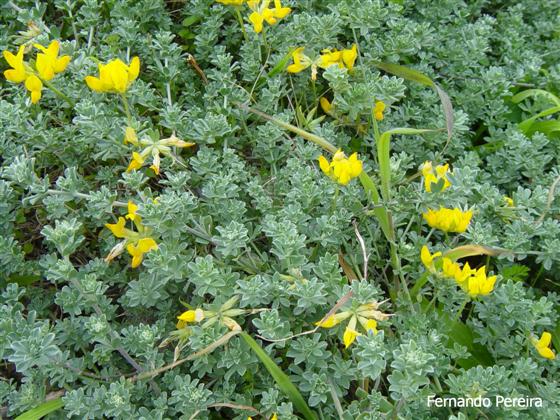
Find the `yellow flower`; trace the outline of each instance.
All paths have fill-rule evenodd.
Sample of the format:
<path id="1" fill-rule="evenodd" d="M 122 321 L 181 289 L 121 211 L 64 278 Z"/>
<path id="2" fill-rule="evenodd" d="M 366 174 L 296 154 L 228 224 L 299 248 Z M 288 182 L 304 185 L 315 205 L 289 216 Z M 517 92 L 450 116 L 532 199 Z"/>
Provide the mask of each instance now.
<path id="1" fill-rule="evenodd" d="M 385 118 L 384 117 L 383 113 L 386 107 L 385 103 L 381 101 L 376 101 L 373 112 L 374 117 L 377 121 L 381 121 Z"/>
<path id="2" fill-rule="evenodd" d="M 135 152 L 132 153 L 132 159 L 128 166 L 126 171 L 128 172 L 139 169 L 143 166 L 147 158 L 151 155 L 152 159 L 152 165 L 149 166 L 158 176 L 160 172 L 161 154 L 170 157 L 174 160 L 178 159 L 173 153 L 171 146 L 182 148 L 191 147 L 195 145 L 195 143 L 182 141 L 173 134 L 169 138 L 160 139 L 157 134 L 155 138 L 145 137 L 139 140 L 137 138 L 135 144 L 144 147 L 141 153 Z M 134 138 L 136 135 L 134 132 Z"/>
<path id="3" fill-rule="evenodd" d="M 321 97 L 320 100 L 320 105 L 324 113 L 325 112 L 327 114 L 331 114 L 331 112 L 333 108 L 333 104 L 325 97 Z"/>
<path id="4" fill-rule="evenodd" d="M 128 166 L 126 170 L 126 172 L 131 172 L 129 171 L 140 169 L 143 165 L 145 160 L 142 155 L 136 152 L 132 152 L 132 159 Z"/>
<path id="5" fill-rule="evenodd" d="M 472 275 L 476 273 L 476 270 L 472 269 L 471 268 L 468 262 L 466 262 L 462 269 L 456 270 L 453 277 L 458 285 L 465 290 L 468 290 L 468 286 L 467 284 L 468 280 Z"/>
<path id="6" fill-rule="evenodd" d="M 514 203 L 513 199 L 507 196 L 504 196 L 503 198 L 505 202 L 508 207 L 514 207 Z"/>
<path id="7" fill-rule="evenodd" d="M 118 238 L 125 238 L 131 236 L 130 234 L 133 233 L 133 232 L 125 228 L 126 221 L 123 217 L 119 217 L 117 223 L 115 224 L 105 224 L 105 228 L 106 226 L 113 234 L 115 236 Z"/>
<path id="8" fill-rule="evenodd" d="M 60 44 L 57 40 L 53 40 L 47 48 L 39 44 L 35 44 L 33 45 L 43 53 L 38 53 L 35 66 L 40 78 L 47 81 L 51 80 L 56 74 L 64 71 L 70 62 L 70 56 L 66 55 L 58 58 Z"/>
<path id="9" fill-rule="evenodd" d="M 3 56 L 12 68 L 4 71 L 4 75 L 9 82 L 18 83 L 24 82 L 24 85 L 31 94 L 31 102 L 34 104 L 38 102 L 41 98 L 43 85 L 41 81 L 24 62 L 24 54 L 25 46 L 20 46 L 17 54 L 15 55 L 8 51 L 3 51 Z"/>
<path id="10" fill-rule="evenodd" d="M 134 214 L 134 223 L 138 231 L 136 232 L 129 229 L 125 228 L 126 221 L 124 217 L 119 217 L 118 222 L 114 224 L 106 224 L 105 226 L 118 238 L 125 240 L 116 245 L 105 259 L 108 263 L 122 252 L 126 245 L 127 252 L 132 256 L 132 268 L 135 268 L 141 264 L 144 254 L 150 251 L 158 248 L 157 244 L 154 239 L 150 237 L 150 230 L 142 225 L 140 217 Z M 135 214 L 134 204 L 129 201 L 129 213 L 133 210 Z"/>
<path id="11" fill-rule="evenodd" d="M 321 51 L 321 55 L 317 62 L 317 66 L 323 69 L 325 69 L 333 65 L 337 65 L 342 68 L 345 66 L 342 60 L 342 51 L 325 49 Z"/>
<path id="12" fill-rule="evenodd" d="M 462 274 L 461 267 L 457 263 L 446 257 L 442 257 L 442 272 L 444 276 L 456 279 L 456 276 L 460 276 Z"/>
<path id="13" fill-rule="evenodd" d="M 346 68 L 351 71 L 353 69 L 357 56 L 357 45 L 355 44 L 354 43 L 351 49 L 346 49 L 342 50 L 341 55 L 342 53 L 342 60 Z"/>
<path id="14" fill-rule="evenodd" d="M 225 5 L 240 6 L 244 3 L 245 0 L 216 0 L 216 1 Z"/>
<path id="15" fill-rule="evenodd" d="M 439 165 L 435 168 L 435 173 L 432 164 L 430 161 L 426 161 L 422 167 L 422 174 L 424 178 L 424 184 L 426 192 L 432 192 L 432 184 L 436 185 L 436 186 L 439 191 L 443 191 L 451 186 L 451 184 L 446 175 L 449 169 L 449 164 Z"/>
<path id="16" fill-rule="evenodd" d="M 24 62 L 25 45 L 20 46 L 17 55 L 15 55 L 8 51 L 3 51 L 3 56 L 12 68 L 5 71 L 4 74 L 7 80 L 14 83 L 19 83 L 24 82 L 25 87 L 31 94 L 31 102 L 34 104 L 38 102 L 42 95 L 43 81 L 50 81 L 56 74 L 65 70 L 70 60 L 69 56 L 58 57 L 60 43 L 55 40 L 46 48 L 38 44 L 34 44 L 36 48 L 40 49 L 42 52 L 37 55 L 34 69 Z"/>
<path id="17" fill-rule="evenodd" d="M 337 65 L 341 68 L 345 67 L 349 70 L 353 69 L 357 55 L 357 47 L 355 43 L 351 49 L 345 49 L 341 51 L 335 49 L 331 50 L 329 49 L 325 49 L 321 51 L 321 55 L 317 61 L 317 66 L 323 69 L 325 69 L 333 65 Z"/>
<path id="18" fill-rule="evenodd" d="M 552 337 L 551 333 L 547 332 L 543 332 L 540 339 L 538 340 L 532 336 L 531 341 L 533 345 L 537 350 L 540 355 L 545 358 L 551 360 L 555 359 L 555 354 L 550 347 Z"/>
<path id="19" fill-rule="evenodd" d="M 132 261 L 131 265 L 133 269 L 140 265 L 143 259 L 143 255 L 151 250 L 158 249 L 158 246 L 154 239 L 150 238 L 143 238 L 138 240 L 136 244 L 131 243 L 127 245 L 127 250 L 132 257 Z"/>
<path id="20" fill-rule="evenodd" d="M 138 57 L 134 57 L 128 66 L 119 59 L 113 60 L 106 64 L 99 64 L 99 77 L 87 76 L 85 80 L 89 88 L 97 92 L 114 93 L 118 93 L 122 94 L 126 92 L 134 80 L 138 77 L 140 66 L 140 61 Z"/>
<path id="21" fill-rule="evenodd" d="M 332 179 L 342 185 L 346 185 L 354 178 L 360 175 L 362 171 L 362 162 L 358 158 L 357 153 L 353 153 L 348 159 L 340 148 L 334 155 L 332 162 L 329 163 L 327 159 L 323 156 L 319 156 L 319 164 L 322 171 Z"/>
<path id="22" fill-rule="evenodd" d="M 3 51 L 3 55 L 5 59 L 12 68 L 4 71 L 4 75 L 7 80 L 14 83 L 19 83 L 24 82 L 28 75 L 25 68 L 24 59 L 24 54 L 25 46 L 21 45 L 18 50 L 18 53 L 15 55 L 8 51 Z"/>
<path id="23" fill-rule="evenodd" d="M 493 290 L 495 282 L 497 277 L 493 276 L 487 277 L 486 272 L 486 268 L 487 267 L 483 266 L 476 271 L 472 276 L 468 278 L 465 284 L 467 293 L 472 297 L 487 295 Z"/>
<path id="24" fill-rule="evenodd" d="M 334 315 L 330 315 L 327 319 L 316 322 L 315 325 L 319 326 L 323 328 L 331 328 L 337 325 L 352 315 L 349 311 L 345 311 Z"/>
<path id="25" fill-rule="evenodd" d="M 187 323 L 191 323 L 198 322 L 202 321 L 205 317 L 204 312 L 202 309 L 197 309 L 193 310 L 189 310 L 184 312 L 176 318 Z"/>
<path id="26" fill-rule="evenodd" d="M 281 19 L 287 16 L 292 10 L 288 7 L 282 7 L 280 0 L 274 0 L 274 8 L 269 8 L 270 0 L 248 0 L 247 3 L 251 10 L 253 11 L 249 17 L 249 21 L 253 24 L 254 30 L 257 34 L 263 31 L 263 23 L 266 22 L 270 25 L 276 24 L 278 19 Z"/>
<path id="27" fill-rule="evenodd" d="M 303 52 L 306 47 L 300 47 L 294 50 L 292 54 L 292 58 L 294 63 L 287 67 L 287 71 L 291 73 L 298 73 L 304 70 L 313 64 L 313 61 L 307 56 Z"/>
<path id="28" fill-rule="evenodd" d="M 375 334 L 379 333 L 378 332 L 377 327 L 377 321 L 374 319 L 367 319 L 362 317 L 358 317 L 358 319 L 363 327 L 367 332 L 371 331 Z"/>
<path id="29" fill-rule="evenodd" d="M 347 327 L 343 335 L 343 342 L 345 346 L 345 348 L 348 348 L 355 340 L 359 335 L 362 335 L 360 333 L 348 327 Z"/>
<path id="30" fill-rule="evenodd" d="M 425 244 L 421 249 L 421 260 L 424 265 L 430 272 L 435 273 L 436 271 L 434 265 L 434 259 L 441 256 L 442 254 L 441 252 L 437 252 L 433 254 L 430 253 L 429 249 Z"/>
<path id="31" fill-rule="evenodd" d="M 375 334 L 377 334 L 377 321 L 383 321 L 388 319 L 391 314 L 386 314 L 377 310 L 381 303 L 374 301 L 359 306 L 357 309 L 344 311 L 330 316 L 325 319 L 315 323 L 315 325 L 325 328 L 331 328 L 337 325 L 346 319 L 350 318 L 343 334 L 343 343 L 347 349 L 361 333 L 356 330 L 357 322 L 358 321 L 366 332 L 372 331 Z"/>
<path id="32" fill-rule="evenodd" d="M 345 348 L 348 348 L 355 340 L 361 334 L 358 332 L 356 330 L 357 317 L 354 314 L 350 320 L 344 332 L 343 337 L 343 342 L 345 346 Z"/>
<path id="33" fill-rule="evenodd" d="M 136 213 L 138 209 L 138 206 L 131 201 L 128 201 L 128 213 L 125 217 L 130 220 L 134 221 L 135 219 L 139 217 Z"/>
<path id="34" fill-rule="evenodd" d="M 135 129 L 131 127 L 126 127 L 125 132 L 123 143 L 126 144 L 131 143 L 129 144 L 137 145 L 138 143 L 138 138 Z"/>
<path id="35" fill-rule="evenodd" d="M 34 104 L 38 102 L 42 96 L 42 92 L 43 84 L 39 78 L 35 74 L 29 75 L 25 81 L 25 86 L 27 90 L 31 92 L 31 102 Z"/>
<path id="36" fill-rule="evenodd" d="M 441 208 L 438 210 L 429 209 L 426 213 L 423 213 L 423 217 L 427 222 L 429 226 L 446 232 L 450 232 L 461 233 L 466 231 L 472 217 L 472 209 L 464 212 L 457 208 L 451 209 L 445 208 Z"/>

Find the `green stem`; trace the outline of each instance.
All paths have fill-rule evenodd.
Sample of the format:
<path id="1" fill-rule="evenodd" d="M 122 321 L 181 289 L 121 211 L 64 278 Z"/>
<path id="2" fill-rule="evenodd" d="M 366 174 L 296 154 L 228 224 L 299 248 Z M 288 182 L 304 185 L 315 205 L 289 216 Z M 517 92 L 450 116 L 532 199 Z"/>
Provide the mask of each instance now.
<path id="1" fill-rule="evenodd" d="M 244 27 L 244 24 L 242 16 L 240 12 L 240 8 L 239 7 L 235 7 L 236 15 L 238 21 L 241 28 L 242 33 L 244 38 L 246 42 L 248 41 L 248 37 Z"/>
<path id="2" fill-rule="evenodd" d="M 123 102 L 124 106 L 124 110 L 127 118 L 128 124 L 128 126 L 132 127 L 132 116 L 131 116 L 129 104 L 125 94 L 121 92 L 120 96 Z"/>
<path id="3" fill-rule="evenodd" d="M 42 79 L 42 83 L 49 89 L 58 96 L 65 100 L 72 108 L 75 106 L 75 103 L 66 95 L 52 85 L 49 81 L 43 80 Z"/>
<path id="4" fill-rule="evenodd" d="M 469 301 L 470 299 L 468 295 L 467 297 L 462 304 L 457 312 L 457 313 L 454 319 L 454 322 L 456 322 L 460 321 L 461 316 L 466 305 Z"/>

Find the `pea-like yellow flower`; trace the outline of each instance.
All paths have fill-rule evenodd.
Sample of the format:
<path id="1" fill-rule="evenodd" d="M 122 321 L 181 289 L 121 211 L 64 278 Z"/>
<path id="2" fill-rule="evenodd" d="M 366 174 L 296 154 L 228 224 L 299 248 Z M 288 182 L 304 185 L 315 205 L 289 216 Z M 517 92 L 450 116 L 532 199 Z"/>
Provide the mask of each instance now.
<path id="1" fill-rule="evenodd" d="M 347 326 L 343 334 L 343 341 L 345 348 L 348 348 L 355 340 L 358 336 L 362 335 L 361 333 L 350 327 L 350 323 L 349 322 L 349 326 Z M 354 321 L 354 327 L 355 329 L 355 318 L 352 318 L 351 323 L 353 319 Z"/>
<path id="2" fill-rule="evenodd" d="M 441 267 L 443 275 L 447 277 L 457 279 L 457 277 L 462 278 L 462 271 L 460 265 L 449 258 L 443 256 L 442 261 L 442 267 Z"/>
<path id="3" fill-rule="evenodd" d="M 202 321 L 205 317 L 204 312 L 202 309 L 197 309 L 193 310 L 188 310 L 184 312 L 177 317 L 177 319 L 184 321 L 188 323 L 193 323 Z"/>
<path id="4" fill-rule="evenodd" d="M 59 49 L 59 42 L 55 40 L 46 48 L 38 44 L 34 44 L 34 46 L 44 52 L 39 53 L 35 62 L 35 69 L 24 61 L 25 46 L 21 45 L 18 50 L 18 53 L 15 55 L 8 51 L 3 51 L 3 55 L 11 68 L 5 71 L 4 75 L 8 81 L 15 83 L 20 83 L 24 82 L 24 85 L 31 95 L 31 102 L 34 104 L 38 102 L 42 95 L 43 81 L 48 82 L 57 74 L 65 70 L 70 60 L 69 56 L 58 57 Z"/>
<path id="5" fill-rule="evenodd" d="M 128 166 L 126 170 L 126 172 L 131 172 L 129 171 L 140 169 L 143 165 L 145 161 L 144 157 L 140 154 L 137 152 L 133 152 L 132 155 L 132 159 Z"/>
<path id="6" fill-rule="evenodd" d="M 137 231 L 134 231 L 125 227 L 126 221 L 124 217 L 119 217 L 117 223 L 104 225 L 113 233 L 115 237 L 125 240 L 116 245 L 105 259 L 108 263 L 123 252 L 125 248 L 132 257 L 132 268 L 138 267 L 142 262 L 144 254 L 152 250 L 158 249 L 157 243 L 151 236 L 151 230 L 143 225 L 140 216 L 136 214 L 137 206 L 133 203 L 129 201 L 128 208 L 129 213 L 126 217 L 133 221 Z"/>
<path id="7" fill-rule="evenodd" d="M 386 106 L 384 102 L 380 101 L 376 101 L 374 106 L 373 113 L 375 120 L 380 121 L 384 120 L 384 115 L 383 113 L 386 108 Z"/>
<path id="8" fill-rule="evenodd" d="M 436 258 L 441 256 L 443 254 L 440 252 L 436 252 L 433 254 L 430 253 L 429 249 L 425 244 L 421 249 L 421 260 L 424 265 L 430 272 L 435 273 L 436 271 L 435 267 L 434 266 L 434 261 Z"/>
<path id="9" fill-rule="evenodd" d="M 168 156 L 177 161 L 177 157 L 173 153 L 172 147 L 185 148 L 194 146 L 196 144 L 191 142 L 186 142 L 178 138 L 173 133 L 169 138 L 159 139 L 159 134 L 152 133 L 152 137 L 144 137 L 138 141 L 135 131 L 133 137 L 131 133 L 130 134 L 127 127 L 127 132 L 125 136 L 125 140 L 132 143 L 137 146 L 143 147 L 143 149 L 140 153 L 135 151 L 132 154 L 132 158 L 126 170 L 128 172 L 142 168 L 149 157 L 152 159 L 152 165 L 150 167 L 158 176 L 160 172 L 161 155 Z M 130 139 L 134 137 L 134 141 Z"/>
<path id="10" fill-rule="evenodd" d="M 332 179 L 342 185 L 346 185 L 354 178 L 358 177 L 362 171 L 362 162 L 358 158 L 357 153 L 353 153 L 348 159 L 340 148 L 334 155 L 332 161 L 330 162 L 323 156 L 319 156 L 319 164 L 322 171 Z"/>
<path id="11" fill-rule="evenodd" d="M 349 70 L 353 70 L 354 65 L 357 58 L 357 45 L 353 44 L 352 48 L 348 49 L 345 49 L 341 51 L 342 59 L 342 61 L 345 67 Z"/>
<path id="12" fill-rule="evenodd" d="M 137 215 L 138 206 L 134 203 L 132 201 L 128 201 L 127 208 L 128 209 L 128 213 L 125 217 L 125 218 L 133 221 L 136 219 Z"/>
<path id="13" fill-rule="evenodd" d="M 31 102 L 34 104 L 38 102 L 42 96 L 42 92 L 43 84 L 41 80 L 35 75 L 31 73 L 26 79 L 24 84 L 26 88 L 31 94 Z"/>
<path id="14" fill-rule="evenodd" d="M 138 139 L 137 134 L 134 128 L 130 127 L 126 127 L 125 131 L 125 135 L 123 141 L 124 144 L 129 144 L 137 145 L 138 143 Z"/>
<path id="15" fill-rule="evenodd" d="M 3 51 L 3 55 L 8 64 L 12 67 L 4 72 L 4 75 L 7 80 L 14 83 L 20 83 L 25 81 L 28 76 L 25 66 L 24 60 L 24 56 L 25 46 L 21 45 L 18 50 L 17 54 L 15 55 L 9 51 Z"/>
<path id="16" fill-rule="evenodd" d="M 248 0 L 247 3 L 252 11 L 249 17 L 249 21 L 253 24 L 254 31 L 258 33 L 262 32 L 264 21 L 270 25 L 276 24 L 278 20 L 284 18 L 291 12 L 291 8 L 287 7 L 282 7 L 280 0 L 274 0 L 274 8 L 269 8 L 270 0 Z"/>
<path id="17" fill-rule="evenodd" d="M 34 46 L 42 52 L 37 54 L 36 62 L 35 66 L 39 75 L 42 80 L 50 81 L 55 75 L 55 74 L 63 72 L 67 67 L 70 61 L 70 56 L 67 55 L 58 57 L 59 54 L 60 44 L 56 39 L 49 44 L 47 48 L 39 44 L 34 44 Z"/>
<path id="18" fill-rule="evenodd" d="M 317 64 L 309 57 L 303 53 L 305 47 L 299 47 L 292 52 L 292 57 L 293 63 L 286 68 L 289 73 L 298 73 L 312 66 L 312 79 L 316 81 L 317 69 Z"/>
<path id="19" fill-rule="evenodd" d="M 128 89 L 134 80 L 138 77 L 140 68 L 140 61 L 138 57 L 133 57 L 130 63 L 128 66 L 119 59 L 112 60 L 106 64 L 99 64 L 99 77 L 87 76 L 85 80 L 89 88 L 97 92 L 124 94 Z"/>
<path id="20" fill-rule="evenodd" d="M 331 328 L 350 318 L 348 323 L 345 328 L 343 335 L 343 342 L 346 349 L 352 344 L 361 333 L 357 331 L 357 322 L 359 322 L 365 332 L 371 332 L 378 334 L 377 325 L 377 321 L 386 321 L 390 316 L 390 314 L 386 314 L 378 310 L 380 305 L 385 302 L 372 301 L 368 303 L 360 305 L 357 309 L 344 311 L 334 314 L 315 323 L 315 325 L 324 328 Z"/>
<path id="21" fill-rule="evenodd" d="M 540 339 L 538 340 L 534 337 L 531 338 L 531 342 L 541 356 L 547 359 L 551 360 L 555 359 L 555 354 L 550 347 L 551 343 L 552 337 L 551 333 L 547 332 L 543 332 Z"/>
<path id="22" fill-rule="evenodd" d="M 506 204 L 507 207 L 514 207 L 514 200 L 511 198 L 507 196 L 504 196 L 503 199 Z"/>
<path id="23" fill-rule="evenodd" d="M 497 276 L 493 276 L 487 277 L 486 272 L 486 265 L 477 270 L 474 274 L 469 277 L 464 284 L 467 292 L 471 297 L 475 297 L 487 295 L 493 290 L 496 280 Z"/>
<path id="24" fill-rule="evenodd" d="M 157 244 L 154 239 L 150 238 L 143 238 L 138 240 L 135 244 L 133 243 L 127 245 L 127 250 L 132 257 L 132 261 L 131 265 L 133 269 L 140 265 L 143 259 L 144 254 L 150 251 L 158 248 Z"/>
<path id="25" fill-rule="evenodd" d="M 450 187 L 451 183 L 447 177 L 447 174 L 449 170 L 449 164 L 441 165 L 436 166 L 435 172 L 431 161 L 425 161 L 422 167 L 422 174 L 424 178 L 424 184 L 426 192 L 431 192 L 435 188 L 436 191 L 443 191 Z"/>
<path id="26" fill-rule="evenodd" d="M 464 233 L 468 227 L 473 214 L 471 210 L 464 212 L 457 208 L 451 209 L 445 208 L 441 208 L 438 210 L 429 209 L 426 213 L 423 213 L 423 217 L 430 227 L 438 229 L 447 232 Z"/>
<path id="27" fill-rule="evenodd" d="M 329 114 L 331 114 L 334 106 L 327 98 L 323 96 L 323 97 L 320 98 L 320 105 L 324 113 Z"/>

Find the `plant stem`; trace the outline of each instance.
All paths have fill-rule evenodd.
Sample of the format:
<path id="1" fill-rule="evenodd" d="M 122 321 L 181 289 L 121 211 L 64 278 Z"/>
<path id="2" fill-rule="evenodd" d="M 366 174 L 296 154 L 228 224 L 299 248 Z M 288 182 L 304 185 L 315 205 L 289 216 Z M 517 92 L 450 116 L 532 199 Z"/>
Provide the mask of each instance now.
<path id="1" fill-rule="evenodd" d="M 464 301 L 457 312 L 457 313 L 454 319 L 454 322 L 456 322 L 460 321 L 461 316 L 466 305 L 469 301 L 470 299 L 468 295 Z"/>
<path id="2" fill-rule="evenodd" d="M 125 94 L 121 92 L 120 96 L 123 102 L 124 106 L 124 110 L 127 118 L 128 124 L 128 126 L 132 126 L 132 118 L 131 116 L 129 104 Z"/>
<path id="3" fill-rule="evenodd" d="M 58 96 L 65 100 L 72 108 L 75 106 L 75 103 L 66 95 L 52 85 L 49 81 L 43 80 L 42 79 L 42 83 L 54 93 Z"/>
<path id="4" fill-rule="evenodd" d="M 248 37 L 244 27 L 244 24 L 243 19 L 240 12 L 240 7 L 235 7 L 236 15 L 238 21 L 241 28 L 242 33 L 244 38 L 246 42 L 248 41 Z"/>

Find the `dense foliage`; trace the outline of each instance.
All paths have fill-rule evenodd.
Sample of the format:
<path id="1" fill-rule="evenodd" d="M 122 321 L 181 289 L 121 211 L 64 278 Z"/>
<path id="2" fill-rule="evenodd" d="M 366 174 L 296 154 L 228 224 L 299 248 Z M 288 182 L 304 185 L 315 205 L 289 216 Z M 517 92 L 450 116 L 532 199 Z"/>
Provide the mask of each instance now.
<path id="1" fill-rule="evenodd" d="M 553 0 L 309 0 L 274 2 L 242 2 L 135 0 L 11 0 L 0 5 L 0 50 L 14 54 L 0 63 L 0 95 L 0 337 L 2 414 L 14 417 L 49 400 L 61 405 L 49 418 L 187 419 L 206 418 L 413 418 L 550 418 L 560 418 L 560 299 L 560 120 L 560 3 Z M 541 397 L 543 408 L 433 408 L 426 404 L 429 395 L 456 397 L 477 396 Z M 47 49 L 52 41 L 60 41 L 60 56 Z M 20 45 L 26 65 L 14 65 Z M 431 214 L 443 207 L 457 212 Z"/>

